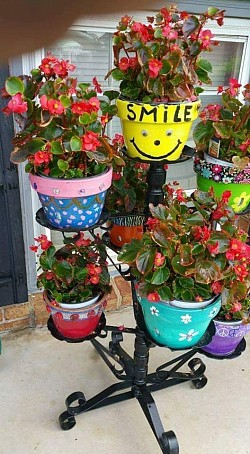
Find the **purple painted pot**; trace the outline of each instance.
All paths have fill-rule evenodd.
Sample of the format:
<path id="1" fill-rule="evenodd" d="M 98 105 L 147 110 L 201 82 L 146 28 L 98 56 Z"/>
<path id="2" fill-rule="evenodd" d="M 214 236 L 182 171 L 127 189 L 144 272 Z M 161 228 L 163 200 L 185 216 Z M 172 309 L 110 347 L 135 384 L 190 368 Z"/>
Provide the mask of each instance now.
<path id="1" fill-rule="evenodd" d="M 247 333 L 250 329 L 250 324 L 244 324 L 240 321 L 223 322 L 221 321 L 213 320 L 215 327 L 216 331 L 210 343 L 201 349 L 214 356 L 226 356 L 232 354 L 242 339 Z"/>

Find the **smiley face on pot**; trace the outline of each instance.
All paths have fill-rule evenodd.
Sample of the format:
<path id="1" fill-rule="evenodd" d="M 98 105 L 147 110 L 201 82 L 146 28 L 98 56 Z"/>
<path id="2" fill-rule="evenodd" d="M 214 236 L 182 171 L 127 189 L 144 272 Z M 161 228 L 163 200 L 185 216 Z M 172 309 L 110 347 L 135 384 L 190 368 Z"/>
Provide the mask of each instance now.
<path id="1" fill-rule="evenodd" d="M 118 115 L 122 122 L 122 126 L 125 143 L 129 156 L 146 160 L 160 161 L 161 160 L 174 161 L 178 159 L 188 138 L 192 122 L 197 118 L 200 102 L 198 101 L 186 103 L 174 104 L 161 103 L 157 104 L 145 104 L 138 102 L 130 102 L 118 99 L 117 101 Z"/>

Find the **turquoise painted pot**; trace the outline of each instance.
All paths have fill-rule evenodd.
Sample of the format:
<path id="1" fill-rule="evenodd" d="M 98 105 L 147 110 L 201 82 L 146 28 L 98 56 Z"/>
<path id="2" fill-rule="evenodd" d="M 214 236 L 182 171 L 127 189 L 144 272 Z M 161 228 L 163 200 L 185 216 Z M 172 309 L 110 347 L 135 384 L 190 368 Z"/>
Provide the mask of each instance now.
<path id="1" fill-rule="evenodd" d="M 167 303 L 162 302 L 152 303 L 145 298 L 137 297 L 142 308 L 146 327 L 152 339 L 161 344 L 170 348 L 177 349 L 184 349 L 189 348 L 197 344 L 206 331 L 211 321 L 219 312 L 221 305 L 221 296 L 219 296 L 211 303 L 205 307 L 197 309 L 185 309 L 174 307 Z"/>

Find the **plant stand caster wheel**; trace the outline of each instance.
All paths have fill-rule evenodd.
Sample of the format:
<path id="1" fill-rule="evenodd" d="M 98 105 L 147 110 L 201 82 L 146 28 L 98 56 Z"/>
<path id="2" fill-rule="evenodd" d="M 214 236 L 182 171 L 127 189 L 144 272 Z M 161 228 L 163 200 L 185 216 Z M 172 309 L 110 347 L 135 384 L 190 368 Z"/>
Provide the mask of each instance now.
<path id="1" fill-rule="evenodd" d="M 165 454 L 179 454 L 179 447 L 177 439 L 174 432 L 172 431 L 168 431 L 163 433 L 160 444 L 162 448 L 162 452 Z"/>
<path id="2" fill-rule="evenodd" d="M 62 430 L 66 431 L 71 429 L 75 426 L 76 422 L 75 418 L 66 411 L 59 416 L 59 423 Z"/>
<path id="3" fill-rule="evenodd" d="M 82 392 L 78 391 L 73 393 L 68 396 L 65 402 L 66 403 L 67 411 L 71 416 L 77 415 L 83 412 L 84 411 L 83 408 L 86 402 L 86 400 L 84 395 Z M 73 402 L 77 402 L 77 405 L 72 406 Z"/>
<path id="4" fill-rule="evenodd" d="M 207 383 L 207 378 L 204 374 L 206 368 L 204 364 L 201 359 L 197 358 L 193 358 L 193 359 L 189 361 L 188 365 L 190 368 L 194 377 L 191 381 L 196 389 L 202 389 Z"/>

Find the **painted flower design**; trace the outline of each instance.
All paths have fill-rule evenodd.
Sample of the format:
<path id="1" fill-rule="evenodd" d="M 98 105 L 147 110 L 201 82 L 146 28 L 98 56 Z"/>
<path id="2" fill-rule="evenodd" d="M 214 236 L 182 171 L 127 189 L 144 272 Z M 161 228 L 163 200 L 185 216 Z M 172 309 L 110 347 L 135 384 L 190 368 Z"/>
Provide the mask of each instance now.
<path id="1" fill-rule="evenodd" d="M 243 192 L 239 197 L 235 197 L 233 201 L 232 206 L 233 209 L 236 213 L 241 211 L 247 207 L 250 202 L 250 195 L 249 195 L 245 192 Z"/>
<path id="2" fill-rule="evenodd" d="M 199 332 L 194 330 L 195 329 L 192 329 L 190 330 L 186 333 L 179 333 L 179 337 L 180 335 L 179 341 L 187 340 L 189 343 L 193 338 L 193 337 L 199 334 Z"/>
<path id="3" fill-rule="evenodd" d="M 182 322 L 185 324 L 187 324 L 191 322 L 192 320 L 192 316 L 188 315 L 190 314 L 185 314 L 187 315 L 184 315 L 180 317 Z"/>
<path id="4" fill-rule="evenodd" d="M 155 306 L 151 306 L 150 309 L 152 315 L 158 316 L 159 315 L 159 311 L 158 308 L 157 310 Z"/>
<path id="5" fill-rule="evenodd" d="M 209 318 L 211 318 L 215 317 L 216 313 L 217 315 L 218 309 L 217 308 L 213 308 L 210 312 L 209 314 Z"/>
<path id="6" fill-rule="evenodd" d="M 210 179 L 212 175 L 212 173 L 209 169 L 205 168 L 203 168 L 201 172 L 202 176 L 208 179 Z"/>

